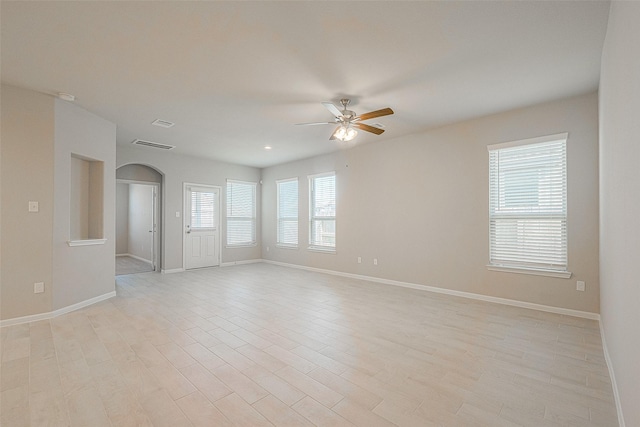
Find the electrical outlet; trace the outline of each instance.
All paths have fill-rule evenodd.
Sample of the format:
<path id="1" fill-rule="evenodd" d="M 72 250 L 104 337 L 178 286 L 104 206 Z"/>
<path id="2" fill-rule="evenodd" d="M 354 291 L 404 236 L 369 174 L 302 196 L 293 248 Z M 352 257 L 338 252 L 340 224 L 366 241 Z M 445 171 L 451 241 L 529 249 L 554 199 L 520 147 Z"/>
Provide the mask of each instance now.
<path id="1" fill-rule="evenodd" d="M 268 245 L 266 248 L 267 253 L 268 252 L 270 251 L 270 247 Z"/>
<path id="2" fill-rule="evenodd" d="M 357 256 L 357 263 L 360 264 L 361 264 L 362 260 L 363 259 L 359 256 L 358 258 Z"/>
<path id="3" fill-rule="evenodd" d="M 577 281 L 576 290 L 579 291 L 585 291 L 585 282 L 583 281 Z"/>
<path id="4" fill-rule="evenodd" d="M 44 282 L 38 282 L 34 283 L 34 293 L 43 293 L 44 291 Z"/>
<path id="5" fill-rule="evenodd" d="M 35 201 L 29 201 L 28 204 L 28 211 L 31 212 L 39 212 L 39 202 Z"/>
<path id="6" fill-rule="evenodd" d="M 373 265 L 378 265 L 378 260 L 379 259 L 375 258 L 373 260 Z"/>

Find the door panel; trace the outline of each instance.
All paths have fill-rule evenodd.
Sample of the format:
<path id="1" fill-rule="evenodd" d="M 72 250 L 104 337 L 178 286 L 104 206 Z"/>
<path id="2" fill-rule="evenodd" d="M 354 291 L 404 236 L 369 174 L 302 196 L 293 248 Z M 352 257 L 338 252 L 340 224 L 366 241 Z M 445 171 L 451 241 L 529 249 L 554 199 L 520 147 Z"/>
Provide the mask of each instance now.
<path id="1" fill-rule="evenodd" d="M 185 254 L 185 269 L 208 267 L 219 265 L 220 260 L 219 251 L 219 225 L 220 215 L 219 188 L 215 187 L 198 186 L 188 185 L 185 189 L 185 226 L 184 230 L 185 236 L 184 242 Z"/>

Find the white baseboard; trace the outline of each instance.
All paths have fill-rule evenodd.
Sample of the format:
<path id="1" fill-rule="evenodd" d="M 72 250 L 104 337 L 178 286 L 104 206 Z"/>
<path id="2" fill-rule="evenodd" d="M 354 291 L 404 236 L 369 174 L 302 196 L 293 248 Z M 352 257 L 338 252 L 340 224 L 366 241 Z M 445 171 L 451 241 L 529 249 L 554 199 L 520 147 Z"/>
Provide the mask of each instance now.
<path id="1" fill-rule="evenodd" d="M 244 260 L 236 261 L 221 263 L 220 266 L 223 267 L 227 267 L 235 265 L 251 264 L 256 263 L 265 262 L 265 260 L 261 259 L 253 259 L 251 260 Z"/>
<path id="2" fill-rule="evenodd" d="M 146 259 L 142 257 L 137 256 L 132 254 L 128 254 L 126 255 L 137 260 L 148 263 L 151 263 L 151 260 Z"/>
<path id="3" fill-rule="evenodd" d="M 11 319 L 1 320 L 0 323 L 0 327 L 10 326 L 20 324 L 50 319 L 94 304 L 116 296 L 116 291 L 112 291 L 105 294 L 59 309 L 54 311 L 20 317 Z"/>
<path id="4" fill-rule="evenodd" d="M 601 319 L 599 323 L 603 351 L 605 360 L 608 370 L 612 385 L 613 393 L 618 417 L 619 427 L 625 427 L 625 423 L 620 399 L 617 384 L 613 367 L 606 342 L 604 330 Z"/>
<path id="5" fill-rule="evenodd" d="M 114 256 L 119 257 L 130 257 L 147 263 L 151 263 L 153 261 L 128 253 L 124 253 L 122 254 L 117 254 Z"/>
<path id="6" fill-rule="evenodd" d="M 317 272 L 362 280 L 391 285 L 421 290 L 460 297 L 477 300 L 524 308 L 542 311 L 595 320 L 600 320 L 600 315 L 597 313 L 588 312 L 521 301 L 473 293 L 453 290 L 432 286 L 404 282 L 393 280 L 355 274 L 298 265 L 263 259 L 262 261 L 266 263 Z"/>

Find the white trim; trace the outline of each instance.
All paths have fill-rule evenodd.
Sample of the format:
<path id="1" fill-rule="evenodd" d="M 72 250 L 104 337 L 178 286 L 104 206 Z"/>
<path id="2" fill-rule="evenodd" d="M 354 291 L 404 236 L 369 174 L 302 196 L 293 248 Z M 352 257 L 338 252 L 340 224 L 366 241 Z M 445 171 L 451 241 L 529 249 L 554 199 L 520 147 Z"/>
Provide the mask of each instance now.
<path id="1" fill-rule="evenodd" d="M 242 260 L 229 262 L 221 263 L 220 266 L 223 267 L 228 267 L 236 265 L 240 265 L 258 263 L 264 262 L 264 260 L 262 259 L 252 259 L 250 260 Z"/>
<path id="2" fill-rule="evenodd" d="M 106 243 L 107 239 L 85 239 L 81 240 L 73 240 L 67 241 L 68 246 L 72 247 L 85 246 L 98 245 L 102 245 Z"/>
<path id="3" fill-rule="evenodd" d="M 594 320 L 600 320 L 600 315 L 596 313 L 551 306 L 479 294 L 436 287 L 368 276 L 310 267 L 263 259 L 263 262 L 288 267 L 323 273 L 379 283 L 421 290 L 471 299 L 523 308 L 565 315 Z"/>
<path id="4" fill-rule="evenodd" d="M 131 256 L 131 255 L 127 253 L 122 253 L 124 254 L 117 254 L 114 256 L 119 257 Z"/>
<path id="5" fill-rule="evenodd" d="M 231 179 L 227 178 L 226 181 L 226 183 L 233 183 L 248 184 L 255 185 L 257 189 L 257 182 L 250 181 L 246 181 Z"/>
<path id="6" fill-rule="evenodd" d="M 533 275 L 560 278 L 567 279 L 572 276 L 572 272 L 567 271 L 555 270 L 539 269 L 520 267 L 515 267 L 498 265 L 494 265 L 488 264 L 487 269 L 491 271 L 505 272 L 512 273 Z"/>
<path id="7" fill-rule="evenodd" d="M 252 242 L 254 243 L 245 243 L 241 244 L 231 245 L 226 244 L 224 249 L 246 248 L 255 247 L 258 245 L 257 242 Z"/>
<path id="8" fill-rule="evenodd" d="M 617 412 L 619 427 L 625 427 L 626 425 L 624 419 L 621 403 L 616 380 L 611 359 L 609 353 L 605 338 L 604 330 L 603 326 L 602 319 L 600 319 L 599 324 L 603 351 L 605 360 L 608 370 L 612 385 L 613 393 Z"/>
<path id="9" fill-rule="evenodd" d="M 123 256 L 127 256 L 144 262 L 152 264 L 152 261 L 135 255 L 127 253 L 128 254 L 124 254 L 116 255 L 116 257 Z"/>
<path id="10" fill-rule="evenodd" d="M 139 180 L 121 179 L 116 179 L 116 183 L 119 184 L 130 184 L 147 185 L 158 186 L 162 183 L 155 181 L 143 181 Z M 156 170 L 152 168 L 154 171 L 160 173 Z M 147 165 L 142 165 L 145 166 Z"/>
<path id="11" fill-rule="evenodd" d="M 299 249 L 299 245 L 288 244 L 276 243 L 275 247 L 278 248 L 282 249 L 286 249 L 291 250 L 291 249 L 295 250 Z"/>
<path id="12" fill-rule="evenodd" d="M 280 179 L 275 181 L 277 185 L 279 183 L 280 183 L 296 181 L 299 182 L 299 177 L 291 177 L 293 178 Z"/>
<path id="13" fill-rule="evenodd" d="M 328 176 L 332 176 L 336 175 L 336 171 L 329 171 L 327 172 L 320 173 L 309 175 L 307 175 L 307 178 L 310 179 L 318 178 Z"/>
<path id="14" fill-rule="evenodd" d="M 161 274 L 170 274 L 183 272 L 186 270 L 183 268 L 177 268 L 173 269 L 163 269 L 161 270 Z"/>
<path id="15" fill-rule="evenodd" d="M 31 315 L 11 319 L 1 320 L 0 323 L 0 327 L 10 326 L 20 324 L 43 320 L 47 320 L 86 307 L 116 296 L 116 291 L 112 291 L 107 293 L 60 309 L 50 312 Z"/>
<path id="16" fill-rule="evenodd" d="M 567 141 L 568 139 L 568 132 L 562 133 L 519 140 L 488 145 L 487 146 L 488 151 L 514 147 L 532 144 L 564 140 Z"/>

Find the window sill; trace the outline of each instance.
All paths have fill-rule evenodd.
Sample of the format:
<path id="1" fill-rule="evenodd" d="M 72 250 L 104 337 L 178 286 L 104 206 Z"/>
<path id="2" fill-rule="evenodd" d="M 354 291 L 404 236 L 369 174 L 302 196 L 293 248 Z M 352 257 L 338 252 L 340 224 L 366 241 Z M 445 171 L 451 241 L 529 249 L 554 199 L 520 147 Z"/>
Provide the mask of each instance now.
<path id="1" fill-rule="evenodd" d="M 553 270 L 543 269 L 538 269 L 521 267 L 517 267 L 498 265 L 492 265 L 490 264 L 486 266 L 488 270 L 492 271 L 505 272 L 520 274 L 536 275 L 541 276 L 560 278 L 567 279 L 572 276 L 572 272 L 566 271 Z"/>
<path id="2" fill-rule="evenodd" d="M 107 239 L 86 239 L 84 240 L 73 240 L 67 241 L 68 246 L 73 247 L 82 246 L 99 245 L 104 245 Z"/>
<path id="3" fill-rule="evenodd" d="M 307 248 L 307 249 L 312 252 L 328 253 L 335 254 L 336 252 L 335 248 L 330 248 L 314 246 L 311 246 Z"/>
<path id="4" fill-rule="evenodd" d="M 250 243 L 246 244 L 228 245 L 227 245 L 224 247 L 228 249 L 239 248 L 247 248 L 256 247 L 257 245 L 257 243 Z"/>
<path id="5" fill-rule="evenodd" d="M 278 248 L 285 249 L 296 250 L 298 249 L 298 245 L 294 245 L 280 244 L 276 244 L 276 247 Z"/>

